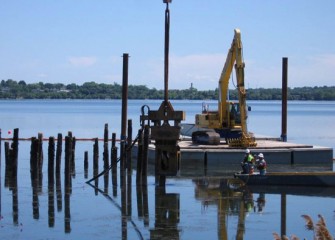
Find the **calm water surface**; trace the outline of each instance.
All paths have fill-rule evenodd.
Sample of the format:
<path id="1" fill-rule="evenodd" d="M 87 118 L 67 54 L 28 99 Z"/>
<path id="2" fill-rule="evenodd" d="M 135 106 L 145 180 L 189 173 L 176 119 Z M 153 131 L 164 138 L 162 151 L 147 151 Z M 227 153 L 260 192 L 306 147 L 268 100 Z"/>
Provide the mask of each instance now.
<path id="1" fill-rule="evenodd" d="M 313 239 L 313 233 L 305 229 L 302 214 L 310 215 L 317 223 L 317 214 L 324 215 L 331 233 L 335 237 L 335 190 L 326 188 L 272 189 L 250 189 L 232 190 L 225 188 L 225 181 L 217 177 L 201 176 L 171 178 L 167 180 L 166 192 L 159 192 L 155 186 L 153 176 L 148 176 L 148 187 L 137 188 L 134 180 L 137 172 L 133 171 L 132 178 L 130 206 L 127 206 L 127 216 L 122 216 L 121 212 L 122 204 L 120 187 L 113 188 L 110 175 L 108 188 L 104 187 L 105 182 L 103 177 L 99 178 L 99 192 L 85 182 L 93 176 L 92 164 L 93 152 L 93 142 L 76 142 L 76 174 L 72 180 L 72 192 L 67 196 L 64 186 L 63 165 L 61 177 L 61 191 L 49 191 L 47 172 L 47 141 L 43 145 L 45 156 L 42 187 L 36 190 L 32 186 L 30 176 L 30 142 L 22 141 L 19 144 L 19 161 L 17 189 L 5 186 L 5 164 L 3 142 L 1 148 L 1 176 L 0 235 L 1 239 L 147 239 L 158 235 L 160 239 L 225 239 L 272 239 L 272 232 L 285 233 L 289 236 L 293 234 L 305 239 Z M 66 135 L 70 130 L 76 138 L 103 137 L 104 124 L 108 122 L 110 135 L 113 131 L 120 135 L 121 102 L 117 100 L 58 100 L 5 101 L 1 99 L 0 104 L 2 137 L 12 137 L 7 131 L 18 127 L 20 137 L 32 137 L 42 132 L 44 137 L 55 136 L 59 133 Z M 335 119 L 335 102 L 288 102 L 288 141 L 331 147 L 335 147 L 334 123 Z M 250 131 L 262 135 L 279 137 L 281 133 L 281 103 L 276 101 L 251 101 L 247 103 L 253 109 L 249 114 L 248 127 Z M 134 133 L 139 129 L 139 118 L 141 105 L 148 104 L 152 110 L 158 109 L 161 101 L 131 100 L 128 106 L 128 118 L 133 120 Z M 202 101 L 172 101 L 174 109 L 186 111 L 186 122 L 193 123 L 195 114 L 201 111 Z M 89 171 L 86 179 L 83 164 L 85 151 L 89 151 Z M 100 148 L 100 172 L 103 168 L 101 143 Z M 210 109 L 216 109 L 216 101 L 210 101 Z"/>

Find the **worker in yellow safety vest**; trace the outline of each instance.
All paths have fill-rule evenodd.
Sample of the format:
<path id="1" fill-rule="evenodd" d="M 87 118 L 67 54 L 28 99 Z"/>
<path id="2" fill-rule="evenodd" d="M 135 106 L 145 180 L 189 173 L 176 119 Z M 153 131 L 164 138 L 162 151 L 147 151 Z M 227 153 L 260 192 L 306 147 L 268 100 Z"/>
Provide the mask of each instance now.
<path id="1" fill-rule="evenodd" d="M 254 158 L 249 149 L 246 149 L 245 154 L 245 156 L 243 162 L 241 163 L 243 172 L 241 173 L 248 174 L 253 174 L 254 168 Z"/>

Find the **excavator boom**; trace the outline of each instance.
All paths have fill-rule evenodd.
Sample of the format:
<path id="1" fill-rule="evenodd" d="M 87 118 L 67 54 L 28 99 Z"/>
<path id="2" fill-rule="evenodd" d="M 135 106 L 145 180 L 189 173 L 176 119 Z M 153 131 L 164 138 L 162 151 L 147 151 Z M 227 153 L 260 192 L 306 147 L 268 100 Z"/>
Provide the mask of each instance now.
<path id="1" fill-rule="evenodd" d="M 230 48 L 228 51 L 227 57 L 219 79 L 219 90 L 218 111 L 204 111 L 200 114 L 196 114 L 196 126 L 204 128 L 213 129 L 220 134 L 220 136 L 225 138 L 229 145 L 236 147 L 244 147 L 255 146 L 256 144 L 255 140 L 251 133 L 248 132 L 247 125 L 247 119 L 246 92 L 244 84 L 244 69 L 245 65 L 243 61 L 243 53 L 242 49 L 241 33 L 239 29 L 234 29 L 234 37 Z M 227 101 L 230 77 L 234 66 L 237 80 L 238 102 L 238 107 L 235 103 Z"/>

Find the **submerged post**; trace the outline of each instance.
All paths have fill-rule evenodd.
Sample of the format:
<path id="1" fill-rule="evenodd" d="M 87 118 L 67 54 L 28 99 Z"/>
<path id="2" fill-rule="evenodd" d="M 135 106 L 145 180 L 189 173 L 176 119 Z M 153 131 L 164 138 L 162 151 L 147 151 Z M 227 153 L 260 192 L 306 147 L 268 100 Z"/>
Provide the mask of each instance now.
<path id="1" fill-rule="evenodd" d="M 282 60 L 282 126 L 281 139 L 283 142 L 287 142 L 287 99 L 288 83 L 287 85 L 288 79 L 287 77 L 288 73 L 288 58 L 286 57 L 285 56 Z"/>

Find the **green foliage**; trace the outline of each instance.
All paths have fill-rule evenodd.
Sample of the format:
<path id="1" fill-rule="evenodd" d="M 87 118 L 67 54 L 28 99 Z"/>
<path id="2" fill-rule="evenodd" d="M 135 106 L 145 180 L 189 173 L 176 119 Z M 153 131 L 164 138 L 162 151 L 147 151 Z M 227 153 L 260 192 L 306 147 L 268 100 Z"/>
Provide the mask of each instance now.
<path id="1" fill-rule="evenodd" d="M 82 86 L 73 83 L 66 85 L 59 83 L 54 84 L 41 82 L 29 84 L 22 80 L 18 81 L 10 79 L 6 80 L 2 80 L 0 86 L 0 99 L 122 99 L 122 86 L 116 83 L 110 84 L 90 82 L 86 82 Z M 335 86 L 325 86 L 321 87 L 305 87 L 288 89 L 288 100 L 335 100 Z M 184 99 L 199 100 L 207 99 L 216 100 L 219 94 L 218 89 L 202 91 L 199 91 L 195 88 L 191 87 L 187 89 L 180 90 L 174 89 L 169 90 L 169 99 L 184 100 Z M 164 90 L 150 89 L 144 85 L 128 85 L 128 99 L 164 99 Z M 247 90 L 247 100 L 281 100 L 281 89 L 275 88 L 266 89 L 260 88 Z M 238 91 L 236 89 L 228 91 L 231 100 L 238 100 Z"/>

